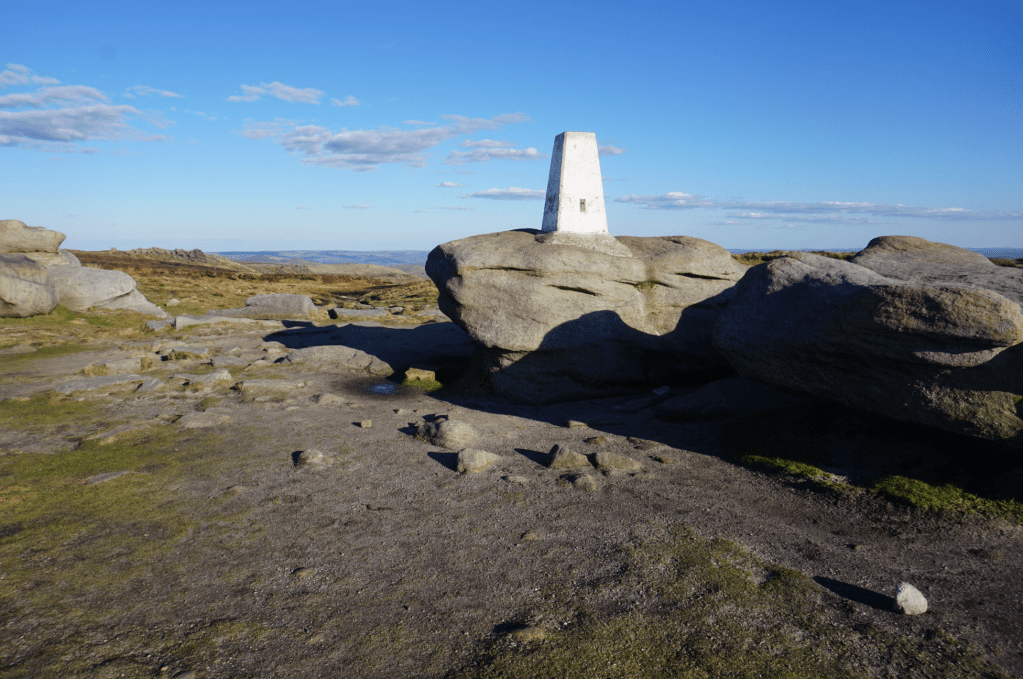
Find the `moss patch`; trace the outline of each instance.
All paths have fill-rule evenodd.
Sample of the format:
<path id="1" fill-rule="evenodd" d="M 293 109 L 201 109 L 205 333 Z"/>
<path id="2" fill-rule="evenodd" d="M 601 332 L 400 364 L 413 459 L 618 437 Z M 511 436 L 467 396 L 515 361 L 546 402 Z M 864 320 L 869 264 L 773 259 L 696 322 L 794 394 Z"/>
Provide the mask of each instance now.
<path id="1" fill-rule="evenodd" d="M 968 647 L 939 631 L 925 640 L 841 623 L 825 615 L 824 591 L 800 572 L 763 562 L 728 540 L 701 538 L 685 527 L 676 527 L 665 538 L 646 541 L 630 552 L 626 572 L 620 580 L 587 590 L 547 593 L 555 603 L 528 615 L 472 662 L 449 676 L 458 678 L 667 677 L 785 677 L 870 677 L 875 658 L 882 657 L 891 676 L 996 677 L 1005 676 Z M 549 630 L 528 640 L 519 639 L 514 632 L 526 628 Z M 622 600 L 633 604 L 622 610 Z"/>
<path id="2" fill-rule="evenodd" d="M 442 389 L 445 385 L 436 380 L 426 379 L 417 379 L 413 380 L 405 379 L 401 383 L 402 385 L 414 388 L 426 392 L 433 392 Z"/>

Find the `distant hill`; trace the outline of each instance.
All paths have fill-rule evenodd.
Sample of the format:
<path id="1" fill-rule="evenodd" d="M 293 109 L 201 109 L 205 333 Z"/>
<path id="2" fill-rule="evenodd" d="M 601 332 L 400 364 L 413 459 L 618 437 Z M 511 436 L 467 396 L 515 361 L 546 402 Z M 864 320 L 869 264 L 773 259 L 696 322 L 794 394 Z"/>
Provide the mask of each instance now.
<path id="1" fill-rule="evenodd" d="M 302 260 L 306 263 L 329 264 L 362 264 L 386 266 L 423 266 L 426 262 L 429 251 L 324 251 L 260 251 L 256 252 L 234 251 L 215 253 L 238 262 L 253 262 L 285 264 L 295 260 Z"/>

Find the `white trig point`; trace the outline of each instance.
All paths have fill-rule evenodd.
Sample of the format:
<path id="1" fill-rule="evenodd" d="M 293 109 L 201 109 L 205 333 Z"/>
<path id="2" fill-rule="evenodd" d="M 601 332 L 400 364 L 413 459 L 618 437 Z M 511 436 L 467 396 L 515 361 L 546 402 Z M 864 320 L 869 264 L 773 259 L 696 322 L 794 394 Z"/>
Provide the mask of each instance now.
<path id="1" fill-rule="evenodd" d="M 607 225 L 596 135 L 591 132 L 565 132 L 556 136 L 553 151 L 541 232 L 535 237 L 537 242 L 552 245 L 564 245 L 593 250 L 615 256 L 632 257 L 631 251 L 609 234 Z"/>
<path id="2" fill-rule="evenodd" d="M 542 227 L 543 233 L 553 231 L 584 234 L 608 234 L 596 135 L 591 132 L 565 132 L 556 136 L 552 156 Z"/>

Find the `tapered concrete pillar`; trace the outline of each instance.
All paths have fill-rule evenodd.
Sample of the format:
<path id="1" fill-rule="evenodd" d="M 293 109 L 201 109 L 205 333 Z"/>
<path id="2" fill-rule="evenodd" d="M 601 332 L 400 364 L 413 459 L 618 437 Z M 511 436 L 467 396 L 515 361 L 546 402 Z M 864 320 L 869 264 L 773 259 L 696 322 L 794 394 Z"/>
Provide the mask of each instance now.
<path id="1" fill-rule="evenodd" d="M 586 234 L 608 234 L 596 136 L 593 132 L 566 132 L 556 136 L 552 156 L 542 227 L 543 233 L 553 231 Z"/>
<path id="2" fill-rule="evenodd" d="M 591 132 L 565 132 L 556 136 L 553 150 L 541 232 L 535 237 L 537 242 L 554 245 L 568 245 L 622 257 L 632 257 L 632 252 L 608 233 L 596 135 Z"/>

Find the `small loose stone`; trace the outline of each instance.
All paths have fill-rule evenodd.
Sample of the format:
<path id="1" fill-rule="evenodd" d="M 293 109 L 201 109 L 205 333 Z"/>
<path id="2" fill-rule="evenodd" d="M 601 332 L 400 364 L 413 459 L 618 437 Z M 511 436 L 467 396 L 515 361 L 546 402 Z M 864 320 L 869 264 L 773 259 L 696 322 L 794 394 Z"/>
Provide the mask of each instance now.
<path id="1" fill-rule="evenodd" d="M 358 422 L 358 426 L 365 429 L 373 427 L 372 426 L 372 420 L 367 419 Z"/>
<path id="2" fill-rule="evenodd" d="M 927 611 L 928 605 L 926 599 L 919 590 L 909 583 L 905 582 L 900 582 L 897 586 L 894 607 L 899 612 L 908 615 L 916 615 L 921 614 Z"/>

